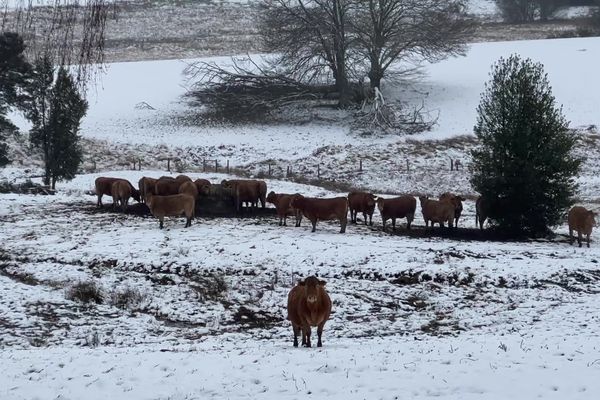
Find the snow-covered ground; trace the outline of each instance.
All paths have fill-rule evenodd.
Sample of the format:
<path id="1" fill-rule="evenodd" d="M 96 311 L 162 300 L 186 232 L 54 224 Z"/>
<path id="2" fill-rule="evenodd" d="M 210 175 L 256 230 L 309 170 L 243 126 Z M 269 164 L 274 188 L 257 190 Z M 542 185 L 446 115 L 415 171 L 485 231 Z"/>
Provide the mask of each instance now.
<path id="1" fill-rule="evenodd" d="M 600 367 L 598 341 L 599 249 L 595 242 L 590 249 L 570 246 L 562 235 L 553 241 L 505 243 L 397 236 L 382 232 L 377 214 L 374 228 L 350 225 L 346 234 L 339 234 L 336 223 L 320 223 L 314 235 L 305 221 L 300 228 L 278 226 L 275 217 L 198 219 L 186 230 L 181 219 L 170 219 L 162 232 L 154 219 L 95 210 L 95 198 L 86 194 L 97 175 L 122 176 L 134 182 L 143 175 L 158 176 L 162 171 L 108 171 L 79 177 L 61 186 L 57 196 L 0 195 L 0 348 L 0 399 L 95 398 L 162 399 L 248 398 L 281 399 L 309 395 L 339 399 L 392 398 L 503 399 L 549 398 L 590 399 L 600 394 L 596 375 Z M 332 317 L 326 326 L 323 349 L 293 349 L 285 308 L 286 296 L 294 280 L 315 273 L 325 280 L 334 305 Z M 102 304 L 83 304 L 67 296 L 74 283 L 94 281 L 106 298 Z M 268 180 L 270 190 L 329 196 L 336 194 L 318 187 Z M 133 289 L 140 296 L 123 308 L 113 301 L 113 295 Z M 474 227 L 473 202 L 467 202 L 461 227 Z M 218 182 L 226 176 L 219 174 L 192 174 Z M 416 227 L 424 223 L 417 214 Z"/>
<path id="2" fill-rule="evenodd" d="M 402 192 L 438 194 L 447 190 L 471 194 L 466 167 L 474 140 L 475 109 L 494 60 L 515 52 L 544 64 L 558 102 L 582 139 L 577 151 L 588 156 L 580 181 L 582 198 L 589 206 L 599 199 L 600 138 L 591 125 L 599 124 L 600 79 L 594 69 L 600 56 L 599 38 L 472 44 L 468 56 L 425 67 L 426 77 L 408 92 L 385 86 L 384 94 L 418 104 L 424 99 L 427 110 L 439 114 L 439 124 L 430 132 L 413 137 L 387 136 L 359 137 L 340 119 L 289 125 L 191 126 L 180 121 L 192 112 L 181 98 L 186 84 L 181 74 L 186 61 L 161 61 L 113 64 L 92 99 L 82 129 L 86 151 L 85 170 L 95 163 L 97 172 L 78 175 L 72 182 L 59 183 L 57 196 L 0 194 L 0 399 L 172 399 L 239 398 L 288 399 L 304 397 L 347 399 L 438 398 L 451 399 L 596 399 L 600 394 L 597 377 L 600 367 L 599 333 L 600 251 L 593 234 L 591 249 L 569 246 L 564 225 L 557 227 L 558 238 L 549 241 L 501 242 L 470 240 L 444 235 L 412 235 L 383 233 L 377 212 L 374 227 L 350 225 L 343 235 L 336 223 L 320 222 L 314 235 L 305 221 L 300 228 L 278 226 L 275 217 L 239 218 L 199 218 L 186 230 L 182 219 L 169 219 L 161 232 L 155 219 L 99 210 L 89 193 L 97 176 L 121 176 L 135 183 L 142 176 L 165 176 L 165 156 L 182 158 L 186 174 L 219 182 L 229 175 L 200 172 L 203 160 L 230 160 L 232 165 L 256 176 L 271 163 L 277 175 L 267 181 L 270 190 L 301 193 L 321 197 L 338 195 L 339 183 L 367 187 L 378 193 Z M 333 313 L 325 328 L 323 349 L 293 349 L 285 307 L 287 294 L 296 279 L 312 274 L 324 278 L 333 301 Z M 39 160 L 31 155 L 23 139 L 13 139 L 9 142 L 18 159 L 0 172 L 0 177 L 19 182 L 39 172 Z M 79 282 L 93 282 L 103 296 L 102 304 L 78 302 L 72 295 Z M 317 167 L 326 181 L 320 186 L 295 183 L 280 177 L 286 166 L 308 180 L 316 177 Z M 460 227 L 474 228 L 474 203 L 467 200 Z M 143 159 L 143 171 L 128 171 L 132 159 Z M 463 161 L 462 170 L 449 172 L 449 159 Z M 423 222 L 418 211 L 414 229 L 421 233 Z M 144 101 L 156 110 L 137 106 Z"/>

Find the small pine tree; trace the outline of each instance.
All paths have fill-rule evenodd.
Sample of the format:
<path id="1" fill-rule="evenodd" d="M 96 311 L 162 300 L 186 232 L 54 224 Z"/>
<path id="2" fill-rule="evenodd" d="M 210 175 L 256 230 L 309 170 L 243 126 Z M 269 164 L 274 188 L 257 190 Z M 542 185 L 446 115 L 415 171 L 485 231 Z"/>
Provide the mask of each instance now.
<path id="1" fill-rule="evenodd" d="M 54 80 L 54 68 L 48 58 L 41 58 L 36 62 L 34 70 L 34 78 L 29 88 L 30 104 L 27 114 L 33 125 L 30 135 L 30 139 L 33 145 L 42 151 L 45 168 L 44 183 L 55 188 L 56 181 L 64 179 L 68 180 L 73 179 L 82 160 L 83 152 L 79 142 L 80 138 L 78 133 L 81 120 L 87 111 L 88 104 L 81 96 L 75 83 L 65 68 L 60 67 Z"/>
<path id="2" fill-rule="evenodd" d="M 543 66 L 528 59 L 522 61 L 516 54 L 506 59 L 500 59 L 493 68 L 491 81 L 487 83 L 477 110 L 478 116 L 474 131 L 480 142 L 481 146 L 472 152 L 471 184 L 489 203 L 491 220 L 501 229 L 509 232 L 533 235 L 547 234 L 550 227 L 558 224 L 565 209 L 572 204 L 572 197 L 576 189 L 574 178 L 578 173 L 582 160 L 575 157 L 572 153 L 576 138 L 570 133 L 561 108 L 557 108 Z"/>
<path id="3" fill-rule="evenodd" d="M 8 147 L 4 141 L 4 138 L 7 133 L 13 133 L 17 131 L 15 125 L 5 116 L 11 106 L 20 107 L 22 98 L 20 92 L 29 75 L 31 68 L 24 55 L 25 47 L 23 40 L 18 34 L 9 32 L 2 32 L 0 35 L 0 167 L 6 165 L 10 161 L 8 157 Z"/>

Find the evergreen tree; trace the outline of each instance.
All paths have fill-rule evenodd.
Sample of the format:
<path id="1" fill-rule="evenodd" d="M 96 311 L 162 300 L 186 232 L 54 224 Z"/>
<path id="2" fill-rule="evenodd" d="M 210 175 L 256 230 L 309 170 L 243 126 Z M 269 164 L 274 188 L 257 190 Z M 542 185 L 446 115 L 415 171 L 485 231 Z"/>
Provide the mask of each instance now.
<path id="1" fill-rule="evenodd" d="M 57 180 L 69 180 L 73 178 L 82 160 L 83 153 L 79 142 L 80 138 L 78 133 L 81 120 L 87 111 L 87 103 L 80 94 L 74 81 L 65 68 L 61 67 L 56 75 L 56 80 L 54 80 L 54 68 L 47 57 L 43 57 L 36 62 L 34 70 L 34 78 L 29 88 L 30 102 L 27 115 L 33 124 L 30 136 L 31 143 L 42 151 L 45 165 L 44 183 L 54 188 Z"/>
<path id="2" fill-rule="evenodd" d="M 558 224 L 564 211 L 571 203 L 576 187 L 574 178 L 578 173 L 582 161 L 571 154 L 576 138 L 568 131 L 568 123 L 562 114 L 562 109 L 557 107 L 542 65 L 527 59 L 522 61 L 516 54 L 506 59 L 501 59 L 493 68 L 491 81 L 487 83 L 477 110 L 478 116 L 474 131 L 482 145 L 472 153 L 473 161 L 471 168 L 471 185 L 487 200 L 490 207 L 490 218 L 500 229 L 515 233 L 534 235 L 547 234 L 550 227 Z"/>
<path id="3" fill-rule="evenodd" d="M 31 66 L 26 60 L 24 55 L 25 47 L 23 40 L 18 34 L 10 32 L 2 32 L 0 35 L 0 166 L 6 165 L 9 161 L 8 156 L 8 149 L 4 139 L 6 134 L 16 132 L 17 128 L 7 119 L 6 114 L 11 106 L 19 107 L 22 103 L 22 97 L 20 94 L 20 90 L 25 84 L 30 72 Z"/>

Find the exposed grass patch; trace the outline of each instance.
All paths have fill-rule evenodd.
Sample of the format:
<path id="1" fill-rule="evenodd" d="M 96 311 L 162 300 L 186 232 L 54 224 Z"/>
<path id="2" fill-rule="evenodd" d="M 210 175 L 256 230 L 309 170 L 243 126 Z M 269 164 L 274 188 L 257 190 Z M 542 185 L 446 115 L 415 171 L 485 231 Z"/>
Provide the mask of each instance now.
<path id="1" fill-rule="evenodd" d="M 140 307 L 147 299 L 148 297 L 146 294 L 142 293 L 138 289 L 130 287 L 126 287 L 114 290 L 109 294 L 108 299 L 108 303 L 112 306 L 116 307 L 120 309 L 133 310 Z"/>

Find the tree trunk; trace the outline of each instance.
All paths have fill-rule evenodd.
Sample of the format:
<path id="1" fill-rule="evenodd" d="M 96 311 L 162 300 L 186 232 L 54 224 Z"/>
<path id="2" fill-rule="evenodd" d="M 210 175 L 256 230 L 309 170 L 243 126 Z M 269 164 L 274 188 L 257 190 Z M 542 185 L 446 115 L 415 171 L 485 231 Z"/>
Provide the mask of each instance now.
<path id="1" fill-rule="evenodd" d="M 371 88 L 376 88 L 374 87 L 380 88 L 381 80 L 382 79 L 384 74 L 379 63 L 379 59 L 372 59 L 371 62 L 371 67 L 368 75 L 370 80 L 370 84 Z"/>
<path id="2" fill-rule="evenodd" d="M 56 181 L 56 177 L 53 176 L 52 178 L 51 189 L 54 190 L 55 190 Z"/>

